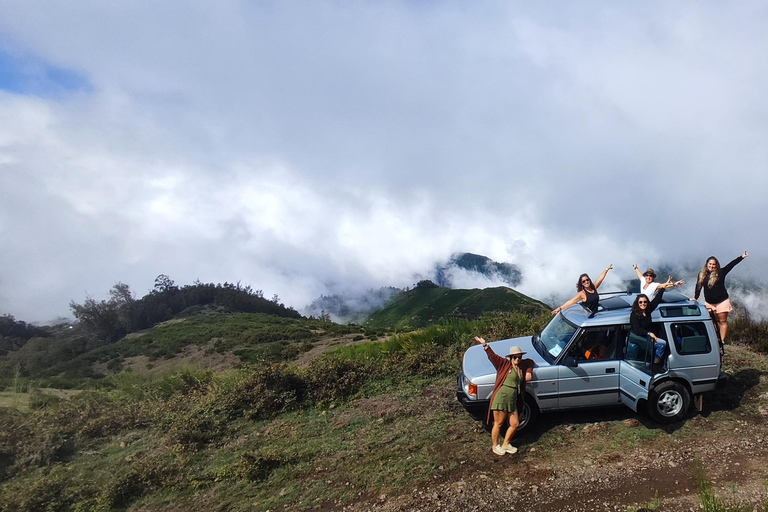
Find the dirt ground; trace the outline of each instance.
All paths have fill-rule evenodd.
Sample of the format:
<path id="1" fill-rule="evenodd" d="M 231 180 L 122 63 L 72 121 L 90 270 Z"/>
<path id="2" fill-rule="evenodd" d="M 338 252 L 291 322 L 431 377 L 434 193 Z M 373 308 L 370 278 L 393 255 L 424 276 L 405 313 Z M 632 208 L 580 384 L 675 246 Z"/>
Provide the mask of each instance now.
<path id="1" fill-rule="evenodd" d="M 488 450 L 472 460 L 462 461 L 459 469 L 395 496 L 383 494 L 331 510 L 425 511 L 524 510 L 528 512 L 561 511 L 696 511 L 701 509 L 699 477 L 703 475 L 720 502 L 762 511 L 768 504 L 768 359 L 741 346 L 728 346 L 724 367 L 731 377 L 726 389 L 705 395 L 703 412 L 691 410 L 688 418 L 679 424 L 661 425 L 623 408 L 542 415 L 532 430 L 513 442 L 521 450 L 515 455 L 496 456 L 490 452 L 490 436 L 483 429 L 477 428 L 477 436 L 488 436 Z M 620 436 L 640 441 L 619 443 L 619 450 L 596 450 L 595 446 L 608 445 Z"/>

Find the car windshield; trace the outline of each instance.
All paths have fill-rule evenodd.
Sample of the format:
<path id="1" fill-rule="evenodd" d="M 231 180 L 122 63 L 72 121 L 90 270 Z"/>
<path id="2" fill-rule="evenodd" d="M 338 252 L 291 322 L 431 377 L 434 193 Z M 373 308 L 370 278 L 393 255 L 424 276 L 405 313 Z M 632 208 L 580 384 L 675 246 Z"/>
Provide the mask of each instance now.
<path id="1" fill-rule="evenodd" d="M 577 327 L 567 322 L 560 313 L 544 328 L 540 336 L 540 340 L 544 347 L 548 355 L 554 359 L 562 352 L 577 330 Z"/>

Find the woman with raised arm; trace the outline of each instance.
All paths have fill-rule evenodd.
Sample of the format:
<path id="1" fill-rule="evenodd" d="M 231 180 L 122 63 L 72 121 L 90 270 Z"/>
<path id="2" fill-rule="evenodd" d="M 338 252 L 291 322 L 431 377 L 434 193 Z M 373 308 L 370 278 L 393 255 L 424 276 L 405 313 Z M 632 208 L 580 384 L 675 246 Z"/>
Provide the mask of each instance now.
<path id="1" fill-rule="evenodd" d="M 636 263 L 632 265 L 641 282 L 640 293 L 645 294 L 649 300 L 653 300 L 656 295 L 658 289 L 667 289 L 684 284 L 685 280 L 680 280 L 673 283 L 671 282 L 671 278 L 665 283 L 659 283 L 655 281 L 656 275 L 655 271 L 651 268 L 647 269 L 644 273 L 641 274 Z"/>
<path id="2" fill-rule="evenodd" d="M 597 290 L 602 283 L 608 272 L 613 268 L 612 263 L 603 271 L 595 282 L 592 282 L 588 275 L 585 273 L 580 276 L 576 286 L 578 291 L 574 297 L 559 307 L 552 311 L 552 315 L 556 314 L 568 307 L 574 304 L 581 302 L 583 306 L 593 313 L 597 312 L 599 300 L 599 295 Z"/>
<path id="3" fill-rule="evenodd" d="M 747 250 L 742 255 L 736 258 L 725 266 L 721 268 L 718 260 L 713 256 L 709 257 L 698 276 L 695 290 L 695 294 L 692 300 L 697 301 L 703 288 L 704 293 L 705 305 L 708 311 L 714 314 L 717 321 L 721 340 L 724 344 L 727 332 L 727 321 L 728 313 L 733 310 L 728 293 L 725 287 L 725 277 L 736 265 L 748 257 Z"/>
<path id="4" fill-rule="evenodd" d="M 653 339 L 655 356 L 654 363 L 659 363 L 663 357 L 666 349 L 666 341 L 658 338 L 652 330 L 652 322 L 651 315 L 661 301 L 666 288 L 664 285 L 672 284 L 670 276 L 667 282 L 659 286 L 654 299 L 649 300 L 648 296 L 642 293 L 637 295 L 632 307 L 630 317 L 630 329 L 632 333 L 643 338 L 649 336 Z"/>
<path id="5" fill-rule="evenodd" d="M 482 345 L 488 358 L 498 372 L 491 397 L 487 420 L 490 425 L 491 414 L 493 416 L 492 439 L 493 446 L 492 451 L 498 455 L 517 452 L 517 448 L 510 444 L 511 440 L 519 425 L 519 412 L 522 408 L 525 394 L 525 384 L 532 379 L 532 374 L 534 363 L 531 359 L 521 359 L 525 353 L 517 346 L 511 347 L 508 357 L 502 357 L 496 354 L 483 338 L 475 336 L 475 340 Z M 502 444 L 499 443 L 500 429 L 508 421 L 509 425 Z"/>

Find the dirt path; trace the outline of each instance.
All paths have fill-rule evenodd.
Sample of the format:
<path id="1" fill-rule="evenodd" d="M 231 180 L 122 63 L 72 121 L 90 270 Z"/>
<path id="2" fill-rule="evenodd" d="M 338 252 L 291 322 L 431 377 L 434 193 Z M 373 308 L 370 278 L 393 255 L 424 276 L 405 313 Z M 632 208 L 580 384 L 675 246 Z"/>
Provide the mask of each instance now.
<path id="1" fill-rule="evenodd" d="M 703 413 L 693 412 L 685 422 L 670 426 L 655 425 L 648 419 L 620 409 L 613 413 L 598 411 L 544 415 L 543 424 L 516 442 L 520 447 L 519 454 L 500 457 L 490 454 L 478 454 L 478 461 L 469 461 L 461 469 L 397 496 L 370 496 L 368 500 L 337 510 L 425 511 L 460 511 L 523 510 L 530 512 L 571 511 L 698 511 L 701 504 L 698 476 L 704 477 L 720 500 L 760 510 L 768 501 L 768 358 L 757 355 L 743 347 L 729 347 L 726 362 L 731 377 L 727 389 L 707 395 Z M 631 448 L 611 451 L 595 449 L 630 433 L 641 440 Z M 543 442 L 544 437 L 562 440 L 554 445 Z"/>

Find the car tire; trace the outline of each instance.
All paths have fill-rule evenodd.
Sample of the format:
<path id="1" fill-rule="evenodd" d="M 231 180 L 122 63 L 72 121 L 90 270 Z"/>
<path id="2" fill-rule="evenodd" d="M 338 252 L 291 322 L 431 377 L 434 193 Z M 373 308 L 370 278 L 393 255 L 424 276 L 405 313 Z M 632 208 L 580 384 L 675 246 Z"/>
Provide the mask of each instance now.
<path id="1" fill-rule="evenodd" d="M 520 434 L 528 430 L 534 424 L 537 419 L 539 414 L 539 410 L 532 396 L 527 394 L 526 394 L 523 408 L 519 417 L 520 421 L 516 434 Z M 493 419 L 489 424 L 487 421 L 487 416 L 484 416 L 482 420 L 482 424 L 485 430 L 489 432 L 492 430 L 493 424 Z M 501 430 L 501 435 L 505 434 L 507 427 L 506 423 Z"/>
<path id="2" fill-rule="evenodd" d="M 520 421 L 517 432 L 522 433 L 528 431 L 536 421 L 538 417 L 539 411 L 534 399 L 531 395 L 526 394 L 524 401 L 524 405 L 519 417 Z"/>
<path id="3" fill-rule="evenodd" d="M 648 412 L 652 418 L 661 423 L 673 423 L 682 420 L 688 412 L 691 401 L 691 397 L 687 388 L 683 385 L 674 381 L 666 381 L 656 386 L 655 386 L 649 395 L 647 405 Z"/>

